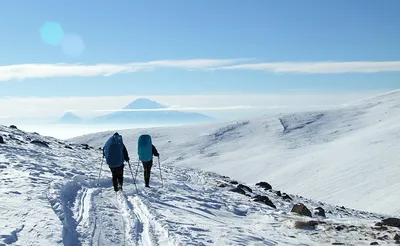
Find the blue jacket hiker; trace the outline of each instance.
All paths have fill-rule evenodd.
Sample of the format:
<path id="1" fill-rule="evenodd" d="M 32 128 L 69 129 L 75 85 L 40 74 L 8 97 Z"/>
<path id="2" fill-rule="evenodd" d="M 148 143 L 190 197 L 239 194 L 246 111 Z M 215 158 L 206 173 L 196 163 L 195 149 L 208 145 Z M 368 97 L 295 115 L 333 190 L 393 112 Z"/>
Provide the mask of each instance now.
<path id="1" fill-rule="evenodd" d="M 153 163 L 153 155 L 159 158 L 159 154 L 156 148 L 152 143 L 151 135 L 145 134 L 141 135 L 138 139 L 138 153 L 139 159 L 142 163 L 144 170 L 144 175 L 145 187 L 150 187 L 149 185 L 151 170 Z"/>
<path id="2" fill-rule="evenodd" d="M 110 169 L 112 173 L 112 180 L 113 186 L 115 191 L 122 190 L 123 180 L 124 165 L 124 161 L 130 161 L 129 156 L 126 148 L 123 142 L 122 136 L 116 132 L 113 136 L 111 136 L 105 144 L 103 151 L 103 155 L 106 159 L 106 163 L 108 164 Z"/>

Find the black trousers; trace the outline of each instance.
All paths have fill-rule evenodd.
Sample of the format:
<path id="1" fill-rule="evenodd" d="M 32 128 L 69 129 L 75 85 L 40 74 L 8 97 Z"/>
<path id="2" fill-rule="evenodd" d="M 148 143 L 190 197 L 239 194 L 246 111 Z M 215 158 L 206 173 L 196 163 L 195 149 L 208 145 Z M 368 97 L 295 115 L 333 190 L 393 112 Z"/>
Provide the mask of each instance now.
<path id="1" fill-rule="evenodd" d="M 124 165 L 122 165 L 122 166 L 114 168 L 109 167 L 112 173 L 112 181 L 115 192 L 119 190 L 118 185 L 122 188 L 123 183 L 123 179 Z"/>
<path id="2" fill-rule="evenodd" d="M 145 186 L 148 187 L 149 187 L 149 183 L 150 179 L 151 170 L 153 162 L 153 160 L 149 160 L 151 161 L 147 161 L 143 162 L 142 160 L 142 164 L 144 169 L 144 174 Z"/>

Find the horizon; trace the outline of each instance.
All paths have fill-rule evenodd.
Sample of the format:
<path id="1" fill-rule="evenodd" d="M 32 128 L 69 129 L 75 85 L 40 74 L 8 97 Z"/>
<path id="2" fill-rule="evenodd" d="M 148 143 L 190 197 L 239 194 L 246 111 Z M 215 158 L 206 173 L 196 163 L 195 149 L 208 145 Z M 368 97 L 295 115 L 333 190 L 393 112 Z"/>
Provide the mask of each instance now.
<path id="1" fill-rule="evenodd" d="M 161 2 L 122 1 L 117 4 L 104 1 L 81 1 L 58 2 L 43 0 L 41 7 L 32 2 L 7 1 L 1 4 L 0 13 L 7 21 L 0 23 L 1 38 L 0 43 L 0 106 L 0 123 L 13 121 L 17 124 L 32 120 L 41 121 L 60 118 L 65 112 L 73 112 L 81 118 L 90 118 L 121 109 L 137 98 L 147 98 L 172 107 L 179 111 L 200 113 L 222 120 L 226 120 L 280 112 L 328 108 L 394 90 L 400 88 L 399 15 L 400 2 L 393 0 L 382 2 L 356 0 L 351 2 L 343 0 L 323 3 L 313 0 L 303 2 L 289 1 L 274 3 L 258 0 L 250 2 L 233 1 L 230 5 L 209 0 L 195 2 L 177 1 L 174 5 Z"/>

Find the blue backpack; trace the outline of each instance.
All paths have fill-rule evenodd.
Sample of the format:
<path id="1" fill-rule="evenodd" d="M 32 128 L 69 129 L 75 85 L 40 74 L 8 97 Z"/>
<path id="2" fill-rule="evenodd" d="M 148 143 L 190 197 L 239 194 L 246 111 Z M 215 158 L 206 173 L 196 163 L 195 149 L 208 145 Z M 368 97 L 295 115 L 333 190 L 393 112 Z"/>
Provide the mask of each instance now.
<path id="1" fill-rule="evenodd" d="M 138 138 L 138 152 L 139 160 L 142 161 L 149 161 L 151 160 L 153 156 L 152 151 L 152 140 L 150 135 L 146 134 L 142 135 Z"/>
<path id="2" fill-rule="evenodd" d="M 118 135 L 113 135 L 113 136 L 109 138 L 104 147 L 104 154 L 106 159 L 106 163 L 111 167 L 118 167 L 122 165 L 124 161 L 123 147 L 123 143 L 122 136 Z"/>

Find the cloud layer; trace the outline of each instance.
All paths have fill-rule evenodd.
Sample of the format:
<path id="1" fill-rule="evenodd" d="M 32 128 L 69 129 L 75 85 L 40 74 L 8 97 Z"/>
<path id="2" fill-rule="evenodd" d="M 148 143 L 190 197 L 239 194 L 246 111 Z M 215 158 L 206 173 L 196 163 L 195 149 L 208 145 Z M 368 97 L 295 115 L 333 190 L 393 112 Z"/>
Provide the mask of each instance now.
<path id="1" fill-rule="evenodd" d="M 0 125 L 5 119 L 26 118 L 58 118 L 67 112 L 72 112 L 83 118 L 87 117 L 89 118 L 106 114 L 110 112 L 119 111 L 134 100 L 144 97 L 169 106 L 169 108 L 159 110 L 166 110 L 189 111 L 203 113 L 216 118 L 226 117 L 228 118 L 235 117 L 235 118 L 254 115 L 260 115 L 267 112 L 280 112 L 321 108 L 326 108 L 373 96 L 382 93 L 381 91 L 370 91 L 372 92 L 349 93 L 297 93 L 275 94 L 250 94 L 196 95 L 178 95 L 160 96 L 156 95 L 126 96 L 79 97 L 55 97 L 51 98 L 29 97 L 0 97 L 0 105 L 8 105 L 0 108 Z"/>
<path id="2" fill-rule="evenodd" d="M 360 61 L 358 62 L 311 62 L 297 63 L 293 62 L 271 63 L 264 63 L 242 64 L 221 67 L 216 69 L 233 70 L 262 70 L 270 72 L 279 73 L 297 73 L 320 74 L 327 74 L 350 73 L 367 73 L 390 72 L 400 72 L 400 61 L 380 62 L 376 62 Z"/>
<path id="3" fill-rule="evenodd" d="M 159 68 L 178 68 L 190 70 L 205 70 L 218 67 L 225 66 L 237 63 L 244 59 L 218 59 L 214 60 L 210 59 L 197 59 L 195 60 L 163 60 L 146 62 L 142 62 L 122 64 L 97 64 L 93 65 L 71 64 L 24 64 L 0 66 L 0 81 L 19 80 L 33 78 L 69 77 L 84 77 L 107 76 L 124 73 L 129 73 L 153 70 Z"/>
<path id="4" fill-rule="evenodd" d="M 400 61 L 384 61 L 378 62 L 366 61 L 344 62 L 283 62 L 261 63 L 249 63 L 250 59 L 194 59 L 190 60 L 163 60 L 144 62 L 140 62 L 121 64 L 97 64 L 93 65 L 73 64 L 28 64 L 6 65 L 0 66 L 0 81 L 19 80 L 34 78 L 73 77 L 85 77 L 108 76 L 124 73 L 131 73 L 143 71 L 151 71 L 160 68 L 170 68 L 190 70 L 212 71 L 221 70 L 258 70 L 276 73 L 293 73 L 316 74 L 360 73 L 396 72 L 400 72 Z"/>

